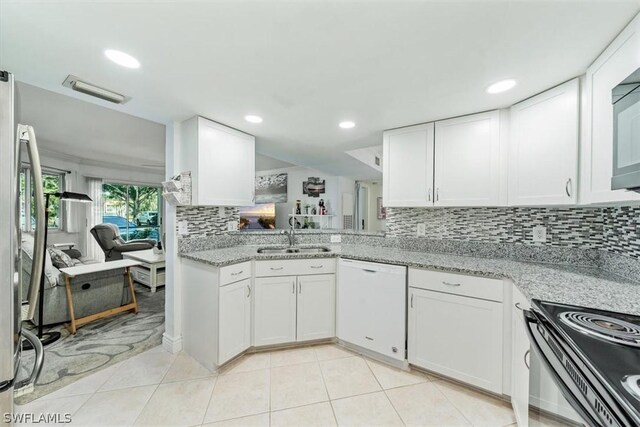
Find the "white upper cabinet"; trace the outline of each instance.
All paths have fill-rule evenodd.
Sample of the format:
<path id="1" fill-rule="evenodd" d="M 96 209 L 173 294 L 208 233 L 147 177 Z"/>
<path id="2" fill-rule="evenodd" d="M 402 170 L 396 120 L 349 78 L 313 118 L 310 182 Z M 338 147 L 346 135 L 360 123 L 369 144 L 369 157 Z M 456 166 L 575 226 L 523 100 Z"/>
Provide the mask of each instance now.
<path id="1" fill-rule="evenodd" d="M 249 206 L 254 204 L 255 190 L 255 137 L 201 117 L 194 117 L 181 124 L 180 159 L 180 171 L 192 171 L 192 205 L 217 206 Z"/>
<path id="2" fill-rule="evenodd" d="M 503 175 L 500 132 L 500 114 L 498 110 L 435 122 L 435 206 L 496 206 L 503 205 L 505 201 L 502 179 Z"/>
<path id="3" fill-rule="evenodd" d="M 613 111 L 611 93 L 613 88 L 640 67 L 640 15 L 631 22 L 586 71 L 582 124 L 580 203 L 587 204 L 640 200 L 640 195 L 624 190 L 611 191 L 611 185 L 613 154 Z"/>
<path id="4" fill-rule="evenodd" d="M 383 143 L 383 200 L 385 206 L 398 207 L 420 207 L 433 205 L 433 162 L 434 140 L 434 123 L 428 123 L 384 132 Z"/>
<path id="5" fill-rule="evenodd" d="M 530 205 L 569 205 L 577 203 L 578 138 L 579 128 L 579 80 L 575 79 L 513 106 L 511 110 L 508 173 L 508 197 L 509 205 L 517 206 Z"/>

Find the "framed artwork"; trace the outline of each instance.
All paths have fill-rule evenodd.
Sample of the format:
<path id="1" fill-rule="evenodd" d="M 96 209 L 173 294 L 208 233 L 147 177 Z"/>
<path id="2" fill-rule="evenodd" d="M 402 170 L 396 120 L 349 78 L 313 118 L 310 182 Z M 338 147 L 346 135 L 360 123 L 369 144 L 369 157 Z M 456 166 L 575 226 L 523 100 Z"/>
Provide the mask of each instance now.
<path id="1" fill-rule="evenodd" d="M 318 177 L 309 177 L 307 181 L 303 181 L 303 186 L 302 190 L 304 195 L 308 195 L 310 197 L 319 197 L 320 195 L 325 193 L 325 180 L 321 179 Z"/>
<path id="2" fill-rule="evenodd" d="M 288 186 L 288 173 L 281 173 L 269 175 L 256 176 L 255 193 L 255 204 L 280 203 L 286 203 L 288 198 L 287 196 Z"/>
<path id="3" fill-rule="evenodd" d="M 382 220 L 386 219 L 386 209 L 383 205 L 383 198 L 378 196 L 377 201 L 377 219 Z"/>

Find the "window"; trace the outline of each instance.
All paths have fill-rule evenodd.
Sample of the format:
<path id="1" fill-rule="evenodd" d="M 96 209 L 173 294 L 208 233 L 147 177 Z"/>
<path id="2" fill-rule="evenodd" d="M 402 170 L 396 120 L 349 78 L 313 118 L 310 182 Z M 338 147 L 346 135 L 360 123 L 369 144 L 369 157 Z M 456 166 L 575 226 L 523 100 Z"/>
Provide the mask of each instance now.
<path id="1" fill-rule="evenodd" d="M 34 231 L 35 227 L 35 203 L 31 172 L 29 167 L 21 168 L 20 177 L 20 217 L 21 227 L 23 231 L 28 232 Z M 64 174 L 42 170 L 44 193 L 54 193 L 64 191 Z M 51 196 L 49 206 L 49 213 L 48 228 L 51 230 L 62 230 L 63 222 L 63 212 L 59 198 Z M 26 215 L 28 211 L 31 215 Z M 25 197 L 28 193 L 29 197 Z"/>
<path id="2" fill-rule="evenodd" d="M 143 239 L 149 239 L 160 240 L 161 214 L 161 187 L 143 186 L 113 183 L 104 183 L 103 188 L 103 222 L 115 224 L 119 229 L 121 236 L 124 240 Z"/>

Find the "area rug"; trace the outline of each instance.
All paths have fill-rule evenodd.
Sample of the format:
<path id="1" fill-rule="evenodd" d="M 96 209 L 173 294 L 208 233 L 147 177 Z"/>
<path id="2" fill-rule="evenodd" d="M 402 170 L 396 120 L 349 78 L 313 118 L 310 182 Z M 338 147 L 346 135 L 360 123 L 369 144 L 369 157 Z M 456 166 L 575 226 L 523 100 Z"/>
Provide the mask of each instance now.
<path id="1" fill-rule="evenodd" d="M 72 335 L 60 324 L 49 329 L 61 332 L 62 336 L 60 340 L 45 347 L 45 357 L 42 372 L 33 392 L 14 399 L 17 404 L 24 404 L 55 391 L 82 378 L 158 345 L 161 344 L 165 318 L 164 308 L 165 294 L 163 289 L 151 294 L 147 288 L 136 287 L 139 309 L 138 314 L 124 313 L 83 325 L 77 331 L 76 336 Z M 34 351 L 25 351 L 22 356 L 20 378 L 27 378 L 33 365 Z M 28 326 L 26 321 L 25 326 L 33 329 L 33 325 Z"/>

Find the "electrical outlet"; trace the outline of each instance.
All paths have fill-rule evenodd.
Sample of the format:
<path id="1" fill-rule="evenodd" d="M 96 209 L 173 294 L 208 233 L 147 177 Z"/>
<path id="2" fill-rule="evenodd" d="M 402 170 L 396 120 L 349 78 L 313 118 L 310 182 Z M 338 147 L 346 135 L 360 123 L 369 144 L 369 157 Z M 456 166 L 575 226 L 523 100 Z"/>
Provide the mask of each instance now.
<path id="1" fill-rule="evenodd" d="M 426 234 L 426 224 L 424 223 L 418 223 L 416 229 L 417 236 L 422 237 L 424 237 Z"/>
<path id="2" fill-rule="evenodd" d="M 330 238 L 330 242 L 333 243 L 341 243 L 341 235 L 331 235 Z"/>
<path id="3" fill-rule="evenodd" d="M 541 225 L 533 227 L 533 241 L 536 242 L 546 242 L 547 236 L 547 230 L 545 226 L 539 226 Z"/>
<path id="4" fill-rule="evenodd" d="M 236 221 L 228 221 L 227 224 L 227 231 L 237 231 L 238 229 L 238 222 Z"/>
<path id="5" fill-rule="evenodd" d="M 187 235 L 188 233 L 188 224 L 186 220 L 183 220 L 178 222 L 178 234 L 183 235 Z"/>

